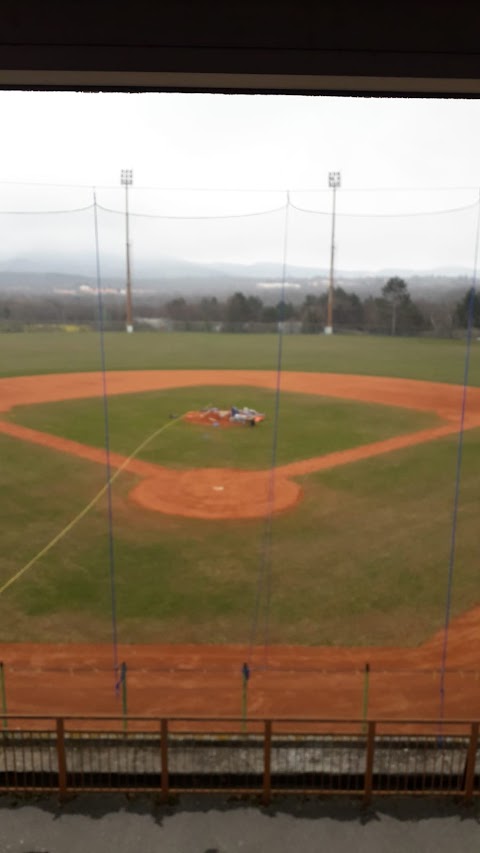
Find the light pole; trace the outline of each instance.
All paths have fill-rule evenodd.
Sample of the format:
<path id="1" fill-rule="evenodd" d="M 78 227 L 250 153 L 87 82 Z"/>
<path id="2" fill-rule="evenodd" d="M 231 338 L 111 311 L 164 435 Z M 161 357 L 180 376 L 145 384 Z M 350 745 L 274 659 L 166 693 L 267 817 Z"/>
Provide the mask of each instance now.
<path id="1" fill-rule="evenodd" d="M 129 188 L 133 183 L 133 170 L 129 169 L 121 170 L 121 185 L 125 185 L 125 205 L 126 227 L 126 329 L 127 333 L 133 333 L 132 299 L 131 288 L 130 250 L 129 229 L 129 221 L 128 192 Z"/>
<path id="2" fill-rule="evenodd" d="M 333 191 L 332 221 L 331 244 L 330 271 L 328 299 L 327 314 L 327 324 L 324 330 L 325 334 L 333 334 L 333 306 L 334 284 L 334 266 L 335 244 L 335 225 L 336 203 L 336 190 L 341 186 L 341 177 L 340 172 L 336 172 L 329 172 L 328 179 L 329 186 Z"/>

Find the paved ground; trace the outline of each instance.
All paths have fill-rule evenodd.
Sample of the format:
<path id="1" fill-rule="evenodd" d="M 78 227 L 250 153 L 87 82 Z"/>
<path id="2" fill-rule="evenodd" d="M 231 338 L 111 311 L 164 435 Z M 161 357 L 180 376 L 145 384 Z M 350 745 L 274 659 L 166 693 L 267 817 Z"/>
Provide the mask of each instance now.
<path id="1" fill-rule="evenodd" d="M 354 850 L 359 853 L 475 853 L 480 849 L 480 803 L 469 810 L 449 802 L 423 801 L 379 802 L 365 815 L 357 802 L 284 800 L 267 810 L 219 799 L 186 798 L 167 808 L 157 805 L 149 798 L 126 799 L 122 796 L 80 796 L 60 808 L 54 798 L 36 798 L 21 802 L 10 797 L 0 797 L 0 853 L 141 853 L 254 853 L 258 852 L 289 853 L 300 849 L 302 853 L 343 853 Z"/>

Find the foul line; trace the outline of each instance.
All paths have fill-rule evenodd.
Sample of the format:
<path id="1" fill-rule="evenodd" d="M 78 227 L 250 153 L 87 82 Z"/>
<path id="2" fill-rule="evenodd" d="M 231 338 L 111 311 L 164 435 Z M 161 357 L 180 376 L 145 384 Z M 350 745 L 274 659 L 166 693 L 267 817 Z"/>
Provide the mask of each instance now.
<path id="1" fill-rule="evenodd" d="M 156 437 L 183 418 L 183 415 L 168 422 L 158 429 L 142 442 L 126 460 L 121 465 L 102 488 L 95 496 L 59 533 L 10 579 L 0 587 L 0 596 L 11 586 L 39 560 L 53 548 L 78 522 L 84 518 L 87 514 L 107 491 L 111 485 L 142 449 Z"/>

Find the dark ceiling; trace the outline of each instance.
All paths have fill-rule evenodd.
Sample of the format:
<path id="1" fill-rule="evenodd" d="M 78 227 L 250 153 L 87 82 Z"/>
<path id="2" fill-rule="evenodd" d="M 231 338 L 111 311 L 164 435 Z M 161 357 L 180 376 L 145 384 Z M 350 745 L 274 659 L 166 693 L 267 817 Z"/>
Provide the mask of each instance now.
<path id="1" fill-rule="evenodd" d="M 4 87 L 100 89 L 146 88 L 184 90 L 385 92 L 395 94 L 476 94 L 480 92 L 480 3 L 474 2 L 378 2 L 283 0 L 274 3 L 263 0 L 207 0 L 198 3 L 185 0 L 139 0 L 135 3 L 80 0 L 3 0 L 0 36 L 0 85 Z"/>

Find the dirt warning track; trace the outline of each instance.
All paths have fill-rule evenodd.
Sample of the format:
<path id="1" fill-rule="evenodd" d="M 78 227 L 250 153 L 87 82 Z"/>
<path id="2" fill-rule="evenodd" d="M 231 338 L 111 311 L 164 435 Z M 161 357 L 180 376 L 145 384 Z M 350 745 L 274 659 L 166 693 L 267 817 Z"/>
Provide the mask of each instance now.
<path id="1" fill-rule="evenodd" d="M 176 470 L 135 459 L 128 461 L 121 454 L 111 453 L 110 461 L 113 468 L 123 467 L 141 478 L 130 494 L 130 499 L 147 510 L 188 517 L 211 519 L 254 518 L 292 508 L 302 497 L 302 486 L 294 479 L 311 473 L 351 463 L 454 434 L 459 428 L 463 389 L 459 386 L 411 380 L 351 375 L 286 372 L 282 374 L 282 390 L 413 409 L 437 414 L 443 422 L 436 427 L 276 467 L 274 473 L 268 470 L 252 471 L 220 468 Z M 276 389 L 277 374 L 273 371 L 192 371 L 131 371 L 106 373 L 108 395 L 125 394 L 192 386 L 219 385 L 245 386 Z M 0 379 L 0 412 L 6 412 L 15 406 L 100 396 L 103 392 L 102 375 L 97 373 L 76 373 Z M 80 457 L 101 464 L 106 463 L 104 450 L 0 420 L 0 432 L 18 439 Z M 465 428 L 480 426 L 480 388 L 470 388 L 468 392 Z"/>
<path id="2" fill-rule="evenodd" d="M 271 646 L 265 658 L 264 649 L 227 645 L 123 645 L 118 648 L 119 660 L 128 663 L 129 714 L 142 716 L 241 716 L 242 663 L 248 659 L 252 672 L 249 685 L 248 711 L 251 716 L 278 717 L 317 717 L 325 719 L 360 719 L 362 714 L 365 662 L 371 666 L 368 714 L 373 719 L 440 719 L 440 669 L 442 657 L 443 630 L 417 648 Z M 107 644 L 0 644 L 0 655 L 5 667 L 9 713 L 14 714 L 77 715 L 99 714 L 120 715 L 122 702 L 115 693 L 111 646 Z M 480 705 L 480 676 L 477 651 L 480 638 L 480 611 L 477 607 L 453 621 L 450 627 L 449 651 L 445 681 L 444 719 L 477 719 Z"/>

